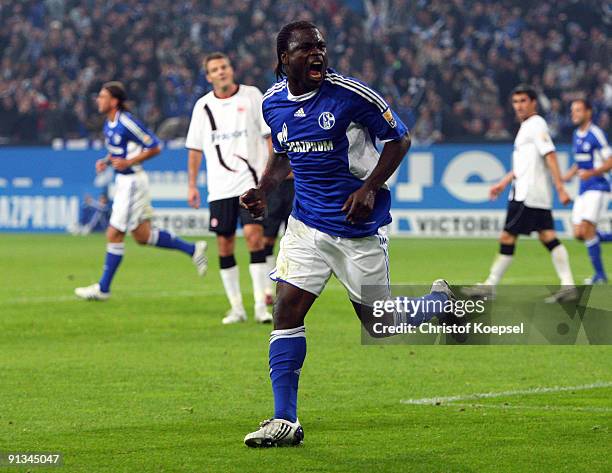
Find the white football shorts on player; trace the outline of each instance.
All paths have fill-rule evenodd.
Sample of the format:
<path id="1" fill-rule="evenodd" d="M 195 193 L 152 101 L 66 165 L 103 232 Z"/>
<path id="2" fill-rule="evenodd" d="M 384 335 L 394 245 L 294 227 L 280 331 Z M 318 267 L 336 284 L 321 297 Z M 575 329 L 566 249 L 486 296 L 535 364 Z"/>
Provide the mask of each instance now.
<path id="1" fill-rule="evenodd" d="M 386 300 L 390 295 L 389 266 L 386 231 L 382 227 L 376 235 L 360 238 L 349 238 L 335 237 L 308 226 L 290 216 L 286 231 L 281 241 L 275 269 L 270 274 L 271 279 L 288 283 L 313 294 L 318 297 L 333 273 L 345 288 L 351 301 L 366 305 L 372 305 L 375 300 Z M 364 294 L 362 286 L 367 286 Z"/>
<path id="2" fill-rule="evenodd" d="M 607 210 L 609 199 L 609 193 L 604 191 L 588 190 L 576 197 L 572 211 L 572 222 L 574 225 L 578 225 L 584 220 L 588 221 L 596 225 L 605 214 Z"/>
<path id="3" fill-rule="evenodd" d="M 143 222 L 152 218 L 153 214 L 149 192 L 149 184 L 147 174 L 143 171 L 139 171 L 132 174 L 117 174 L 115 178 L 115 187 L 111 217 L 109 222 L 111 226 L 122 232 L 128 232 L 133 230 Z"/>

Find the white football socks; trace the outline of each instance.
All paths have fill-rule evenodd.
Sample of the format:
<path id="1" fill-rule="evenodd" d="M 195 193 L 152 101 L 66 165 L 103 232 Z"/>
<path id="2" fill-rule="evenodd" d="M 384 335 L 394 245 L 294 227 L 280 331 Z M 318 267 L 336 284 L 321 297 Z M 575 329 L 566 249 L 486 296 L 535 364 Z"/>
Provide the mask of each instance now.
<path id="1" fill-rule="evenodd" d="M 220 272 L 226 294 L 233 310 L 240 311 L 244 311 L 242 297 L 240 289 L 239 270 L 238 265 L 233 266 L 232 268 L 220 269 Z"/>
<path id="2" fill-rule="evenodd" d="M 570 266 L 568 252 L 564 245 L 558 244 L 551 252 L 551 256 L 554 267 L 560 280 L 561 285 L 566 286 L 574 286 L 574 281 Z"/>
<path id="3" fill-rule="evenodd" d="M 272 272 L 275 266 L 275 262 L 276 260 L 274 255 L 266 256 L 266 271 L 267 271 L 265 279 L 265 294 L 268 296 L 274 296 L 274 281 L 268 276 L 270 272 Z"/>
<path id="4" fill-rule="evenodd" d="M 265 310 L 266 304 L 265 305 L 266 285 L 266 279 L 268 279 L 268 267 L 266 261 L 261 263 L 251 263 L 249 266 L 249 270 L 252 280 L 253 292 L 256 310 Z"/>
<path id="5" fill-rule="evenodd" d="M 513 259 L 513 255 L 498 254 L 495 259 L 491 267 L 489 275 L 484 284 L 487 285 L 496 286 L 500 281 L 507 270 L 511 264 Z"/>

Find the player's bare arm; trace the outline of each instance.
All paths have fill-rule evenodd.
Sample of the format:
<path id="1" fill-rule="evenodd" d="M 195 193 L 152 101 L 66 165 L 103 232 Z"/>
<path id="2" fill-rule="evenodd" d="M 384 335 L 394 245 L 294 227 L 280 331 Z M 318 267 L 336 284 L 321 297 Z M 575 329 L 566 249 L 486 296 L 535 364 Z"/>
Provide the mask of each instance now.
<path id="1" fill-rule="evenodd" d="M 570 204 L 571 199 L 564 186 L 559 167 L 557 159 L 556 152 L 553 152 L 546 154 L 545 158 L 553 180 L 556 189 L 559 197 L 560 202 L 564 205 Z"/>
<path id="2" fill-rule="evenodd" d="M 497 183 L 490 188 L 489 193 L 489 199 L 494 200 L 504 191 L 507 186 L 511 183 L 515 176 L 514 171 L 510 171 Z"/>
<path id="3" fill-rule="evenodd" d="M 96 173 L 100 173 L 105 171 L 110 161 L 111 156 L 109 152 L 105 157 L 97 160 L 95 164 Z"/>
<path id="4" fill-rule="evenodd" d="M 342 208 L 342 212 L 347 212 L 346 220 L 352 223 L 356 223 L 367 219 L 374 208 L 376 192 L 379 190 L 399 166 L 411 145 L 410 133 L 406 133 L 400 140 L 387 142 L 384 146 L 380 157 L 378 163 L 370 175 L 364 182 L 361 188 L 351 194 L 347 199 Z"/>
<path id="5" fill-rule="evenodd" d="M 612 170 L 612 156 L 610 156 L 602 165 L 596 168 L 592 169 L 582 169 L 578 171 L 579 176 L 581 180 L 587 180 L 591 178 L 596 176 L 600 176 L 604 175 Z"/>
<path id="6" fill-rule="evenodd" d="M 258 218 L 264 215 L 266 204 L 266 194 L 276 188 L 291 172 L 290 162 L 286 153 L 273 153 L 268 162 L 265 171 L 257 188 L 250 189 L 240 197 L 240 204 L 249 211 L 254 218 Z"/>
<path id="7" fill-rule="evenodd" d="M 134 165 L 140 164 L 145 161 L 157 155 L 161 152 L 161 148 L 157 145 L 156 147 L 150 148 L 144 150 L 133 158 L 130 159 L 116 158 L 111 157 L 110 160 L 113 168 L 119 171 L 123 171 L 128 168 Z"/>
<path id="8" fill-rule="evenodd" d="M 567 182 L 571 180 L 578 172 L 578 168 L 577 164 L 573 164 L 568 170 L 562 177 L 563 182 Z"/>
<path id="9" fill-rule="evenodd" d="M 188 154 L 188 203 L 190 207 L 197 209 L 200 207 L 201 199 L 197 185 L 197 181 L 203 156 L 201 150 L 189 149 Z"/>

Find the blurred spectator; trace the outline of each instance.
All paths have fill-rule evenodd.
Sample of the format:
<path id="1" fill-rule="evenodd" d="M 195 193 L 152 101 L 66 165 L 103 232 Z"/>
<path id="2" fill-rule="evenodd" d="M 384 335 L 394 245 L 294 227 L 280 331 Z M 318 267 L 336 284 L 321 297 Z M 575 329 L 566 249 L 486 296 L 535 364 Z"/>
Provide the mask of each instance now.
<path id="1" fill-rule="evenodd" d="M 79 220 L 79 229 L 72 229 L 72 233 L 84 235 L 94 232 L 104 232 L 108 226 L 111 210 L 106 194 L 101 194 L 96 202 L 91 195 L 87 194 L 84 198 L 80 211 Z"/>
<path id="2" fill-rule="evenodd" d="M 518 82 L 531 82 L 540 92 L 545 113 L 557 138 L 567 138 L 571 128 L 568 119 L 569 101 L 586 95 L 591 98 L 596 122 L 608 131 L 612 106 L 612 77 L 609 72 L 612 43 L 607 33 L 610 27 L 605 2 L 578 2 L 574 0 L 544 0 L 540 2 L 489 2 L 482 0 L 274 0 L 0 0 L 0 143 L 48 143 L 53 137 L 100 137 L 100 121 L 93 100 L 102 82 L 115 79 L 125 82 L 132 102 L 148 125 L 167 138 L 183 135 L 194 102 L 210 89 L 200 65 L 205 54 L 217 49 L 229 53 L 239 80 L 266 90 L 274 80 L 275 36 L 283 24 L 300 19 L 314 21 L 327 37 L 330 66 L 367 82 L 389 100 L 412 127 L 421 143 L 460 140 L 505 139 L 516 127 L 507 96 Z"/>
<path id="3" fill-rule="evenodd" d="M 485 139 L 493 141 L 506 141 L 511 140 L 512 136 L 509 131 L 504 128 L 503 123 L 500 119 L 493 119 L 490 123 L 487 131 L 485 134 Z"/>

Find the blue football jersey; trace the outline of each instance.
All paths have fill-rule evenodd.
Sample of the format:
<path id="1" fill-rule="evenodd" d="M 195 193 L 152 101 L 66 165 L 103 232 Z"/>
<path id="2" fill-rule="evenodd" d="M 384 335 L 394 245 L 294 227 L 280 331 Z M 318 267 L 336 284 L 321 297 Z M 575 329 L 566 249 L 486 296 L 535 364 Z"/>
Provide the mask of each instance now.
<path id="1" fill-rule="evenodd" d="M 293 96 L 289 90 L 286 79 L 279 81 L 265 93 L 262 106 L 264 119 L 270 128 L 274 150 L 279 153 L 287 152 L 295 179 L 295 196 L 292 216 L 309 226 L 331 235 L 352 238 L 369 236 L 377 233 L 378 228 L 391 223 L 390 206 L 390 191 L 384 186 L 377 193 L 373 212 L 366 221 L 351 225 L 346 219 L 346 213 L 341 210 L 349 195 L 360 188 L 378 162 L 379 154 L 375 146 L 376 137 L 382 141 L 398 140 L 408 132 L 407 128 L 377 93 L 356 79 L 343 76 L 329 69 L 321 86 L 315 90 L 300 96 Z"/>
<path id="2" fill-rule="evenodd" d="M 599 167 L 611 154 L 605 134 L 600 128 L 595 125 L 591 124 L 585 133 L 575 129 L 573 136 L 573 147 L 574 159 L 579 169 L 593 169 Z M 580 183 L 579 193 L 581 194 L 589 190 L 610 191 L 610 185 L 607 174 L 603 176 L 594 176 L 587 180 L 581 180 Z"/>
<path id="3" fill-rule="evenodd" d="M 123 111 L 118 111 L 113 122 L 105 120 L 104 125 L 104 130 L 105 144 L 108 151 L 111 156 L 126 159 L 130 158 L 141 152 L 142 148 L 153 148 L 159 145 L 159 139 L 129 112 Z M 123 171 L 115 171 L 124 174 L 131 174 L 142 169 L 142 165 L 134 165 Z"/>

